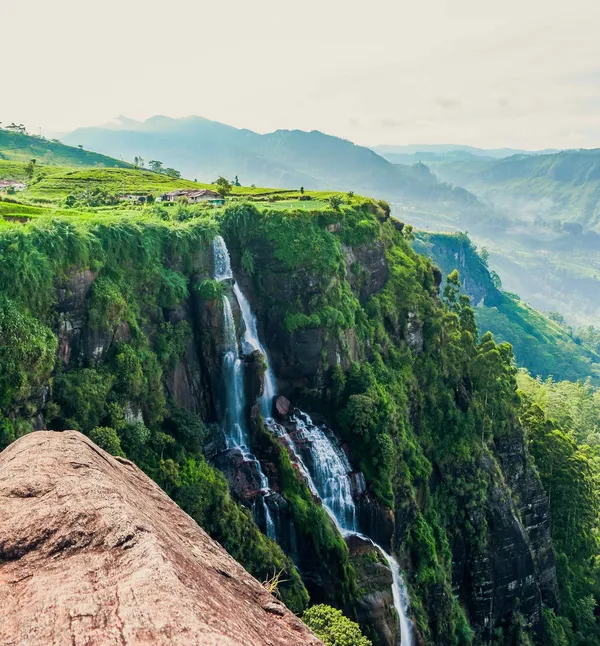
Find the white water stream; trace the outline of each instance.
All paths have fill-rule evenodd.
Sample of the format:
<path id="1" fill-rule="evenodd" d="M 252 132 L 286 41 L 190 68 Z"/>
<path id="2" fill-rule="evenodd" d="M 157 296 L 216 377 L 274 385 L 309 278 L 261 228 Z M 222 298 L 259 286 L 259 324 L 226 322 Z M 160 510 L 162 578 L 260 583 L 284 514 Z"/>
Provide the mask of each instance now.
<path id="1" fill-rule="evenodd" d="M 381 552 L 392 573 L 394 606 L 400 622 L 401 646 L 412 646 L 412 628 L 408 617 L 409 599 L 397 560 L 369 538 L 358 531 L 356 508 L 353 497 L 350 477 L 351 467 L 344 452 L 330 438 L 326 432 L 327 428 L 315 425 L 307 414 L 299 412 L 291 419 L 297 425 L 292 437 L 285 428 L 271 418 L 272 403 L 276 393 L 275 378 L 267 354 L 258 336 L 256 319 L 247 300 L 238 285 L 234 283 L 233 291 L 241 310 L 244 326 L 242 349 L 247 354 L 258 349 L 264 356 L 267 363 L 264 382 L 264 392 L 260 399 L 261 412 L 271 430 L 283 440 L 293 453 L 312 493 L 321 499 L 324 507 L 342 535 L 355 535 L 371 543 Z M 223 364 L 227 397 L 226 432 L 228 440 L 248 452 L 247 436 L 244 427 L 244 399 L 243 376 L 239 356 L 235 324 L 228 299 L 224 298 L 224 314 L 227 339 L 227 346 Z M 229 280 L 233 278 L 229 254 L 223 238 L 219 236 L 213 241 L 214 273 L 215 280 Z M 273 521 L 262 496 L 268 532 L 275 534 Z M 258 463 L 259 472 L 264 480 L 264 489 L 268 491 L 268 482 Z M 253 455 L 246 453 L 251 459 L 255 460 Z"/>
<path id="2" fill-rule="evenodd" d="M 261 506 L 265 522 L 267 536 L 276 540 L 276 531 L 275 524 L 265 499 L 271 492 L 267 478 L 262 470 L 260 463 L 250 451 L 248 437 L 245 426 L 245 397 L 242 360 L 240 358 L 236 326 L 229 298 L 224 295 L 223 301 L 224 335 L 224 353 L 222 367 L 223 389 L 225 396 L 225 409 L 223 417 L 223 427 L 225 434 L 228 448 L 238 448 L 242 453 L 244 459 L 255 464 L 261 483 L 261 492 L 256 501 Z M 220 281 L 233 279 L 229 255 L 223 239 L 219 236 L 213 242 L 214 278 Z M 240 302 L 246 330 L 245 337 L 249 326 L 244 316 L 244 311 Z"/>

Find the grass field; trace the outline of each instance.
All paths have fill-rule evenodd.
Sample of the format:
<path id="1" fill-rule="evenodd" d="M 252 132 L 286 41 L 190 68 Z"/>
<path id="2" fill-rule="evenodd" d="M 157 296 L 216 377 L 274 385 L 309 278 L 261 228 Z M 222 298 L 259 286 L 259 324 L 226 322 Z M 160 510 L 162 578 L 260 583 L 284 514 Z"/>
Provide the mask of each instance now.
<path id="1" fill-rule="evenodd" d="M 5 129 L 0 129 L 0 160 L 22 162 L 26 163 L 33 159 L 39 164 L 50 164 L 77 167 L 87 166 L 94 167 L 132 167 L 128 163 L 80 148 L 65 145 L 58 141 L 50 141 L 42 138 L 9 131 Z"/>

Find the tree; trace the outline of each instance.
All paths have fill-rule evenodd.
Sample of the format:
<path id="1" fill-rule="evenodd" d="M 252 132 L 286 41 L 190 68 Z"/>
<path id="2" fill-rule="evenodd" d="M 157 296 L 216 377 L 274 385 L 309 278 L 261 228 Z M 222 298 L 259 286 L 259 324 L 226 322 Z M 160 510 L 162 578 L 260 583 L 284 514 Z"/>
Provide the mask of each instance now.
<path id="1" fill-rule="evenodd" d="M 489 252 L 487 248 L 486 247 L 482 247 L 479 253 L 479 254 L 481 261 L 485 267 L 488 267 L 489 257 Z"/>
<path id="2" fill-rule="evenodd" d="M 343 615 L 341 611 L 330 606 L 322 604 L 311 607 L 307 610 L 302 617 L 305 624 L 328 646 L 372 646 L 372 642 L 363 635 L 358 624 L 352 621 Z"/>
<path id="3" fill-rule="evenodd" d="M 162 171 L 163 166 L 163 162 L 161 161 L 156 160 L 152 160 L 148 162 L 149 166 L 149 167 L 152 172 L 161 173 Z"/>
<path id="4" fill-rule="evenodd" d="M 304 194 L 305 188 L 304 190 L 304 186 L 301 186 L 300 189 L 300 193 L 303 194 Z"/>
<path id="5" fill-rule="evenodd" d="M 26 134 L 26 127 L 22 124 L 18 124 L 18 125 L 13 122 L 12 123 L 7 126 L 6 125 L 6 130 L 17 133 L 22 134 Z"/>
<path id="6" fill-rule="evenodd" d="M 26 164 L 25 168 L 25 172 L 26 176 L 30 179 L 33 178 L 33 177 L 35 173 L 35 169 L 36 159 L 32 159 Z"/>
<path id="7" fill-rule="evenodd" d="M 237 186 L 235 187 L 240 187 L 241 185 L 239 181 L 237 174 L 234 179 L 233 185 Z"/>
<path id="8" fill-rule="evenodd" d="M 445 301 L 451 310 L 458 313 L 458 311 L 460 288 L 461 285 L 459 272 L 455 269 L 447 277 L 443 295 Z"/>
<path id="9" fill-rule="evenodd" d="M 490 272 L 490 276 L 492 281 L 493 286 L 497 289 L 500 290 L 502 289 L 502 282 L 499 276 L 495 271 L 491 270 Z"/>
<path id="10" fill-rule="evenodd" d="M 145 163 L 145 160 L 140 156 L 135 156 L 134 159 L 134 167 L 137 168 L 143 168 Z"/>
<path id="11" fill-rule="evenodd" d="M 220 176 L 214 183 L 216 185 L 216 189 L 220 196 L 223 198 L 230 194 L 232 189 L 231 183 L 224 177 Z"/>
<path id="12" fill-rule="evenodd" d="M 329 199 L 329 203 L 332 209 L 333 209 L 337 211 L 341 205 L 342 203 L 342 198 L 338 195 L 332 195 Z"/>
<path id="13" fill-rule="evenodd" d="M 176 169 L 171 168 L 167 168 L 162 171 L 165 175 L 166 175 L 170 177 L 178 179 L 181 178 L 181 172 L 176 170 Z"/>
<path id="14" fill-rule="evenodd" d="M 126 457 L 122 450 L 120 440 L 115 429 L 108 427 L 96 427 L 90 431 L 89 436 L 92 441 L 100 447 L 112 455 Z"/>

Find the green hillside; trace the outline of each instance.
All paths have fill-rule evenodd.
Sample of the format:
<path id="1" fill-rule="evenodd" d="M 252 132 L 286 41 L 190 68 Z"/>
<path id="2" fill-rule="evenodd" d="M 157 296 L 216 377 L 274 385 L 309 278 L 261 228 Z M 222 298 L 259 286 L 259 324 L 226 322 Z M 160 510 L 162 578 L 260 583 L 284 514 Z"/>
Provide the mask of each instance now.
<path id="1" fill-rule="evenodd" d="M 4 129 L 0 129 L 0 160 L 23 162 L 28 162 L 34 158 L 38 164 L 46 164 L 81 167 L 90 166 L 101 166 L 109 168 L 118 167 L 128 167 L 130 164 L 93 152 L 76 147 L 66 145 L 56 140 L 51 141 L 44 138 L 11 131 Z"/>
<path id="2" fill-rule="evenodd" d="M 580 150 L 539 154 L 515 155 L 500 159 L 478 156 L 461 151 L 424 153 L 427 165 L 443 180 L 463 186 L 487 204 L 492 213 L 485 220 L 448 213 L 443 217 L 430 214 L 425 215 L 395 208 L 398 217 L 407 221 L 413 220 L 418 227 L 450 231 L 467 230 L 478 245 L 489 247 L 491 266 L 502 275 L 506 289 L 519 294 L 536 308 L 547 311 L 559 311 L 574 326 L 597 325 L 600 317 L 600 150 Z"/>
<path id="3" fill-rule="evenodd" d="M 521 300 L 518 295 L 502 290 L 473 244 L 465 234 L 430 233 L 418 232 L 414 245 L 416 250 L 429 256 L 439 265 L 444 276 L 457 269 L 460 275 L 463 288 L 478 306 L 475 311 L 480 332 L 491 331 L 498 340 L 509 342 L 513 346 L 518 366 L 527 368 L 532 374 L 564 380 L 576 380 L 591 377 L 596 384 L 600 384 L 600 357 L 593 347 L 584 344 L 567 329 Z"/>
<path id="4" fill-rule="evenodd" d="M 156 199 L 164 193 L 178 189 L 189 189 L 216 188 L 211 184 L 205 184 L 136 168 L 77 168 L 57 166 L 35 166 L 33 177 L 27 177 L 25 162 L 0 161 L 0 179 L 12 179 L 25 181 L 28 188 L 13 195 L 0 192 L 0 215 L 5 219 L 20 218 L 31 219 L 53 215 L 78 216 L 101 213 L 107 215 L 130 213 L 138 217 L 150 210 L 144 206 L 122 199 L 123 196 L 151 196 Z M 268 206 L 270 210 L 283 211 L 301 210 L 315 212 L 334 207 L 365 204 L 367 198 L 330 191 L 313 191 L 283 190 L 268 188 L 231 186 L 229 201 L 250 201 Z M 178 213 L 180 219 L 186 218 L 186 213 L 193 211 L 202 212 L 213 207 L 203 204 L 188 207 L 184 204 L 162 203 L 152 207 L 152 214 L 161 213 L 168 219 Z"/>

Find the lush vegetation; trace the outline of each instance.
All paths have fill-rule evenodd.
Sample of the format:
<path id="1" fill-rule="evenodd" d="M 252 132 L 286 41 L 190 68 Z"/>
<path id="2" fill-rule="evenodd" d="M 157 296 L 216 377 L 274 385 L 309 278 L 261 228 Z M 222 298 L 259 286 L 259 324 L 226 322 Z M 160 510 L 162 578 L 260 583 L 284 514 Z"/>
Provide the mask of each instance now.
<path id="1" fill-rule="evenodd" d="M 563 608 L 545 608 L 546 643 L 589 645 L 597 639 L 598 561 L 598 394 L 589 381 L 571 384 L 532 380 L 517 371 L 512 349 L 501 329 L 497 339 L 477 328 L 476 313 L 463 289 L 467 280 L 451 267 L 440 290 L 438 269 L 411 247 L 412 232 L 390 219 L 389 205 L 349 194 L 278 193 L 232 186 L 224 208 L 184 204 L 111 205 L 67 204 L 68 195 L 79 195 L 79 183 L 95 183 L 110 196 L 123 181 L 146 193 L 163 189 L 163 181 L 185 186 L 184 181 L 139 169 L 48 170 L 45 178 L 38 168 L 26 193 L 0 202 L 0 365 L 0 441 L 3 447 L 29 430 L 40 413 L 50 429 L 79 428 L 107 451 L 133 459 L 260 581 L 279 579 L 279 595 L 295 612 L 302 613 L 310 603 L 302 575 L 278 545 L 261 534 L 249 510 L 233 499 L 224 476 L 205 457 L 216 419 L 209 369 L 200 381 L 201 396 L 194 413 L 180 407 L 171 396 L 173 373 L 187 355 L 219 343 L 216 328 L 202 328 L 198 310 L 218 302 L 228 288 L 210 279 L 210 241 L 220 231 L 227 239 L 238 278 L 247 284 L 262 325 L 276 341 L 309 339 L 316 349 L 314 382 L 300 386 L 288 380 L 289 396 L 322 412 L 349 448 L 352 464 L 363 472 L 376 508 L 394 510 L 398 522 L 394 548 L 406 570 L 413 618 L 425 643 L 464 644 L 528 644 L 534 639 L 516 595 L 492 632 L 468 620 L 468 601 L 455 581 L 456 546 L 470 559 L 486 558 L 493 546 L 487 517 L 502 513 L 497 496 L 512 497 L 501 470 L 497 446 L 506 440 L 519 443 L 524 425 L 528 446 L 549 498 Z M 252 428 L 253 448 L 275 474 L 304 554 L 316 561 L 319 574 L 308 583 L 314 598 L 352 611 L 361 594 L 346 544 L 293 467 L 286 452 L 258 421 Z M 311 609 L 306 618 L 328 643 L 369 643 L 332 609 Z M 505 316 L 545 347 L 558 347 L 563 328 L 558 321 L 505 310 Z M 478 265 L 498 308 L 513 297 L 500 292 L 491 275 Z M 72 331 L 64 303 L 74 301 L 80 307 L 78 327 Z M 580 343 L 593 352 L 596 330 L 582 330 Z M 384 262 L 388 277 L 370 291 L 373 273 Z"/>
<path id="2" fill-rule="evenodd" d="M 528 444 L 549 497 L 552 522 L 552 533 L 557 559 L 557 567 L 563 610 L 561 618 L 549 616 L 550 635 L 549 644 L 592 644 L 600 641 L 600 630 L 597 619 L 597 610 L 600 598 L 600 392 L 588 382 L 559 382 L 531 378 L 526 372 L 520 372 L 518 380 L 521 396 L 521 420 L 527 432 Z"/>
<path id="3" fill-rule="evenodd" d="M 304 613 L 303 620 L 323 642 L 327 646 L 372 646 L 372 642 L 363 636 L 358 625 L 347 618 L 338 610 L 329 606 L 323 605 L 317 605 L 312 607 Z"/>
<path id="4" fill-rule="evenodd" d="M 527 368 L 532 374 L 572 380 L 584 379 L 590 376 L 596 383 L 600 383 L 600 354 L 594 340 L 594 330 L 589 328 L 578 333 L 569 328 L 560 315 L 547 316 L 536 310 L 520 299 L 518 295 L 503 291 L 499 277 L 487 267 L 489 254 L 484 247 L 482 256 L 466 234 L 431 234 L 419 232 L 414 244 L 417 250 L 432 257 L 446 274 L 458 268 L 461 276 L 463 290 L 479 305 L 475 310 L 480 334 L 490 329 L 498 340 L 510 342 L 513 347 L 518 365 Z"/>

